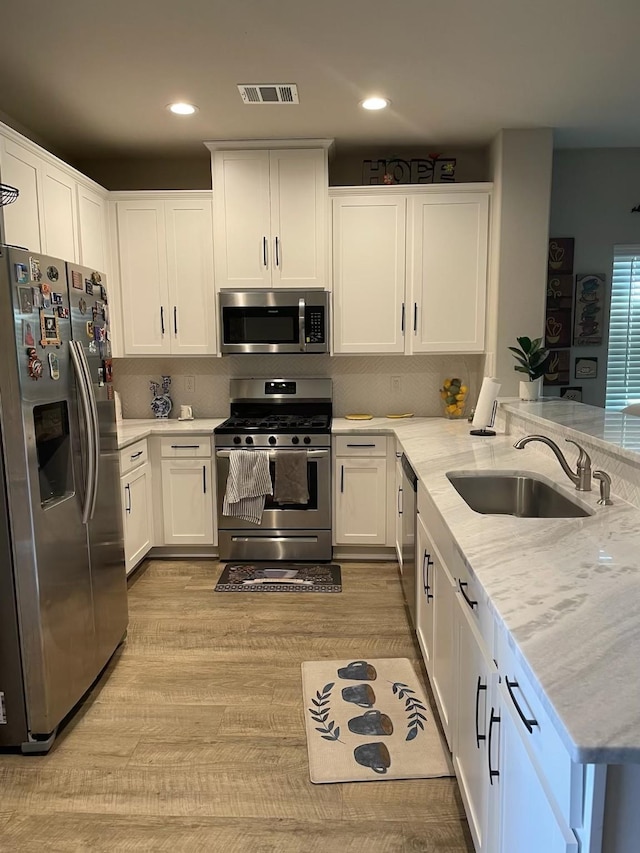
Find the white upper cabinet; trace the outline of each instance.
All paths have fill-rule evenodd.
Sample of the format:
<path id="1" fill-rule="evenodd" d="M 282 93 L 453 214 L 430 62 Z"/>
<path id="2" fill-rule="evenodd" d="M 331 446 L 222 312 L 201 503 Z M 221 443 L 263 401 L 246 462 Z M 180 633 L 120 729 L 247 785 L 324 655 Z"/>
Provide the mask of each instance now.
<path id="1" fill-rule="evenodd" d="M 41 194 L 40 189 L 40 176 L 41 160 L 33 151 L 3 136 L 0 140 L 0 174 L 4 183 L 19 189 L 19 195 L 17 200 L 3 209 L 6 237 L 6 242 L 35 252 L 45 251 L 41 240 L 42 226 L 42 213 L 39 202 Z"/>
<path id="2" fill-rule="evenodd" d="M 79 234 L 79 261 L 82 265 L 106 272 L 108 265 L 107 260 L 108 253 L 107 246 L 107 201 L 105 197 L 80 184 L 77 188 Z"/>
<path id="3" fill-rule="evenodd" d="M 481 352 L 484 347 L 488 229 L 488 196 L 484 193 L 444 193 L 415 197 L 410 198 L 409 302 L 410 314 L 409 352 Z"/>
<path id="4" fill-rule="evenodd" d="M 212 160 L 214 203 L 215 276 L 217 289 L 266 287 L 328 288 L 327 262 L 328 190 L 327 150 L 309 148 L 274 150 L 215 150 Z"/>
<path id="5" fill-rule="evenodd" d="M 391 187 L 371 193 L 370 188 L 332 189 L 333 217 L 334 353 L 411 353 L 483 352 L 484 344 L 489 215 L 489 192 L 481 185 L 459 185 L 453 190 L 448 184 L 446 191 L 438 186 L 420 187 Z"/>
<path id="6" fill-rule="evenodd" d="M 403 196 L 364 196 L 333 198 L 334 353 L 403 353 L 405 348 L 403 329 L 405 278 L 405 236 L 406 200 Z"/>
<path id="7" fill-rule="evenodd" d="M 9 244 L 21 246 L 30 251 L 45 253 L 72 262 L 78 262 L 104 272 L 109 272 L 107 260 L 107 191 L 30 141 L 8 128 L 0 126 L 0 174 L 3 182 L 17 188 L 20 194 L 14 203 L 4 208 L 6 239 Z"/>
<path id="8" fill-rule="evenodd" d="M 182 354 L 195 355 L 216 353 L 214 310 L 211 193 L 194 193 L 177 197 L 129 198 L 116 202 L 120 289 L 123 322 L 125 355 Z"/>

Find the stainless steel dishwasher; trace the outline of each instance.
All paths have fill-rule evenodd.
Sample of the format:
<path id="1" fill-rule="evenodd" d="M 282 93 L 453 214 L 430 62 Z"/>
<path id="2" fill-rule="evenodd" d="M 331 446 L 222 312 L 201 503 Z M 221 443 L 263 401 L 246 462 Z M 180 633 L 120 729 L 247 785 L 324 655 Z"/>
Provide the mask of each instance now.
<path id="1" fill-rule="evenodd" d="M 402 538 L 401 542 L 402 556 L 402 566 L 401 579 L 405 598 L 410 614 L 413 627 L 415 627 L 416 619 L 416 545 L 415 547 L 417 477 L 406 457 L 403 453 L 401 457 L 402 475 Z"/>

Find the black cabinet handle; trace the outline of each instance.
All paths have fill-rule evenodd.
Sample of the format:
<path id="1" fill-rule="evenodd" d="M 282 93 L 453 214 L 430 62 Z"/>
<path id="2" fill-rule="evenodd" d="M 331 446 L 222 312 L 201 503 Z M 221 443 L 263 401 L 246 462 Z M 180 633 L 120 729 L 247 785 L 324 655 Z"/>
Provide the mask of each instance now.
<path id="1" fill-rule="evenodd" d="M 164 316 L 164 310 L 163 306 L 160 306 L 161 331 L 162 335 L 166 334 L 165 333 Z"/>
<path id="2" fill-rule="evenodd" d="M 485 734 L 479 734 L 479 728 L 478 716 L 479 714 L 479 703 L 480 691 L 487 691 L 487 686 L 482 684 L 481 676 L 478 676 L 477 683 L 475 705 L 475 727 L 477 748 L 480 749 L 480 742 L 486 740 Z"/>
<path id="3" fill-rule="evenodd" d="M 533 733 L 533 726 L 540 726 L 535 718 L 528 719 L 523 712 L 514 695 L 513 688 L 520 688 L 517 680 L 511 681 L 506 676 L 505 681 L 509 695 L 515 707 L 518 714 L 529 733 Z"/>
<path id="4" fill-rule="evenodd" d="M 340 489 L 341 493 L 344 492 L 344 465 L 341 465 L 341 474 Z"/>
<path id="5" fill-rule="evenodd" d="M 266 236 L 263 236 L 263 264 L 266 269 L 267 267 L 267 240 Z"/>
<path id="6" fill-rule="evenodd" d="M 401 496 L 403 491 L 401 487 L 398 487 L 397 502 L 397 509 L 398 515 L 402 515 L 403 513 L 402 507 L 401 504 Z"/>
<path id="7" fill-rule="evenodd" d="M 173 312 L 174 324 L 174 332 L 177 336 L 178 333 L 177 320 L 177 306 L 174 306 Z"/>
<path id="8" fill-rule="evenodd" d="M 417 331 L 417 322 L 418 308 L 417 303 L 414 303 L 414 314 L 413 327 L 414 335 Z"/>
<path id="9" fill-rule="evenodd" d="M 434 598 L 430 591 L 431 589 L 429 582 L 429 567 L 434 565 L 430 555 L 425 549 L 423 559 L 423 581 L 424 591 L 426 595 L 427 602 L 431 601 Z"/>
<path id="10" fill-rule="evenodd" d="M 478 607 L 478 602 L 469 598 L 464 589 L 468 586 L 468 582 L 463 582 L 459 580 L 459 585 L 460 591 L 464 599 L 471 609 Z"/>
<path id="11" fill-rule="evenodd" d="M 280 258 L 279 245 L 279 239 L 276 235 L 275 240 L 275 259 L 276 267 L 279 267 L 280 263 L 279 256 Z"/>
<path id="12" fill-rule="evenodd" d="M 494 723 L 500 723 L 501 717 L 494 713 L 494 709 L 492 706 L 491 710 L 488 735 L 488 747 L 487 751 L 488 759 L 488 767 L 490 783 L 493 786 L 493 779 L 500 775 L 498 770 L 492 769 L 491 758 L 492 735 Z"/>
<path id="13" fill-rule="evenodd" d="M 171 445 L 172 450 L 173 449 L 199 449 L 200 445 L 189 445 L 183 444 L 177 445 L 179 444 L 175 444 Z"/>
<path id="14" fill-rule="evenodd" d="M 405 331 L 405 304 L 403 301 L 402 305 L 401 320 L 401 331 L 403 335 Z"/>
<path id="15" fill-rule="evenodd" d="M 204 464 L 202 468 L 203 476 L 203 492 L 205 495 L 207 491 L 206 472 L 206 467 Z"/>
<path id="16" fill-rule="evenodd" d="M 376 447 L 376 443 L 357 443 L 359 444 L 351 443 L 347 443 L 346 447 L 358 447 L 367 448 Z"/>
<path id="17" fill-rule="evenodd" d="M 126 494 L 127 492 L 127 497 L 128 499 L 125 508 L 126 513 L 131 513 L 131 494 L 130 485 L 126 483 L 125 490 Z"/>
<path id="18" fill-rule="evenodd" d="M 138 451 L 138 452 L 130 456 L 131 461 L 132 461 L 139 457 L 143 454 L 143 451 Z"/>

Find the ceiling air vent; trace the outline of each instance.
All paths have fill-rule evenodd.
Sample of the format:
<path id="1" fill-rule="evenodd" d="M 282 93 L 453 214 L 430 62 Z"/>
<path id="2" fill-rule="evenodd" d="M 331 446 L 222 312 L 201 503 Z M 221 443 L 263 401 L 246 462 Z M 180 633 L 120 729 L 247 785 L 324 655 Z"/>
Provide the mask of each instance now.
<path id="1" fill-rule="evenodd" d="M 297 85 L 293 84 L 245 84 L 237 86 L 244 104 L 299 104 Z"/>

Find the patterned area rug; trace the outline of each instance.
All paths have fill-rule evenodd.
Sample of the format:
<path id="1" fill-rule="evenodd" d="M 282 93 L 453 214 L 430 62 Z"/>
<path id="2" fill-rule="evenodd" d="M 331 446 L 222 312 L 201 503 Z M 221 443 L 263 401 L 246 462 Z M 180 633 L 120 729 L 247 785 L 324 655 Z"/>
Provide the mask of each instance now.
<path id="1" fill-rule="evenodd" d="M 306 731 L 311 781 L 316 784 L 338 782 L 439 777 L 454 775 L 451 763 L 424 692 L 409 659 L 375 659 L 367 661 L 331 661 L 303 662 L 302 675 Z"/>
<path id="2" fill-rule="evenodd" d="M 254 563 L 229 563 L 224 569 L 215 587 L 215 592 L 261 592 L 338 593 L 342 591 L 340 565 L 331 563 L 311 564 L 280 562 L 273 563 L 265 562 L 256 562 Z"/>

